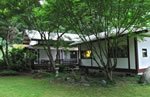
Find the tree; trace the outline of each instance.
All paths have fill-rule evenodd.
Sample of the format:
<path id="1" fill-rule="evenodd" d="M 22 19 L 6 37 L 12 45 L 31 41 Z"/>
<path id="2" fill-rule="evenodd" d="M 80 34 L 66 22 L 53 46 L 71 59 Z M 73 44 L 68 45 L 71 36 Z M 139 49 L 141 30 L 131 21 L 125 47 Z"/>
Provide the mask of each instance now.
<path id="1" fill-rule="evenodd" d="M 62 22 L 63 22 L 64 19 L 63 18 L 59 12 L 60 6 L 55 6 L 56 2 L 52 0 L 46 0 L 46 3 L 39 5 L 37 3 L 37 6 L 33 5 L 30 6 L 30 11 L 26 10 L 28 11 L 25 10 L 21 16 L 24 24 L 27 25 L 27 29 L 30 30 L 36 30 L 40 34 L 42 42 L 44 43 L 43 47 L 46 52 L 50 62 L 48 70 L 55 71 L 55 60 L 53 58 L 51 51 L 51 47 L 55 45 L 52 45 L 54 41 L 53 42 L 52 38 L 54 34 L 58 37 L 57 38 L 55 42 L 57 51 L 56 58 L 56 63 L 58 63 L 59 58 L 59 54 L 60 40 L 62 40 L 62 38 L 61 38 L 65 33 L 66 30 L 67 30 L 66 27 L 64 27 Z M 65 29 L 61 29 L 64 28 L 66 28 Z"/>
<path id="2" fill-rule="evenodd" d="M 3 57 L 4 60 L 7 66 L 7 69 L 9 69 L 9 64 L 10 66 L 9 62 L 8 53 L 8 45 L 13 41 L 15 36 L 18 34 L 15 34 L 19 32 L 13 24 L 13 21 L 11 20 L 15 19 L 11 17 L 9 13 L 10 13 L 8 9 L 3 6 L 5 5 L 1 4 L 0 7 L 1 5 L 0 10 L 0 36 L 2 40 L 1 42 L 0 49 L 2 53 Z M 4 51 L 3 47 L 5 46 L 6 50 Z"/>
<path id="3" fill-rule="evenodd" d="M 65 25 L 70 26 L 70 30 L 71 30 L 77 33 L 81 39 L 86 44 L 87 48 L 93 51 L 93 58 L 97 65 L 105 71 L 106 75 L 109 80 L 112 80 L 112 73 L 115 68 L 116 68 L 117 64 L 117 49 L 119 46 L 119 37 L 124 34 L 128 32 L 131 35 L 135 36 L 134 32 L 144 27 L 146 27 L 150 21 L 149 17 L 150 17 L 149 11 L 150 13 L 150 0 L 99 0 L 56 0 L 58 5 L 62 7 L 62 9 L 60 9 L 61 14 L 63 14 L 65 18 Z M 94 36 L 94 40 L 98 40 L 97 45 L 92 44 L 92 40 Z M 101 42 L 102 38 L 105 42 L 106 43 Z M 110 52 L 114 52 L 111 55 Z M 93 35 L 92 39 L 91 35 Z M 109 49 L 112 48 L 114 49 Z"/>
<path id="4" fill-rule="evenodd" d="M 8 70 L 9 68 L 10 63 L 9 65 L 8 51 L 8 46 L 11 42 L 12 44 L 12 42 L 14 39 L 14 38 L 17 34 L 18 30 L 14 27 L 7 25 L 9 24 L 3 25 L 5 24 L 2 25 L 1 23 L 0 28 L 0 36 L 2 39 L 0 47 L 0 49 L 2 53 L 5 64 L 6 62 L 7 68 Z M 5 46 L 6 50 L 4 51 L 3 47 Z"/>
<path id="5" fill-rule="evenodd" d="M 2 38 L 1 45 L 1 49 L 3 56 L 5 62 L 7 66 L 8 69 L 10 64 L 9 62 L 8 53 L 8 46 L 16 39 L 14 38 L 19 38 L 16 36 L 21 35 L 22 35 L 21 28 L 25 28 L 22 26 L 24 26 L 22 22 L 19 23 L 18 21 L 22 18 L 19 17 L 24 13 L 22 11 L 26 10 L 29 8 L 25 5 L 30 4 L 30 5 L 37 0 L 30 0 L 26 1 L 26 3 L 22 4 L 24 3 L 22 2 L 26 0 L 21 0 L 20 2 L 19 2 L 15 0 L 1 0 L 0 3 L 0 37 Z M 6 49 L 6 50 L 3 49 L 4 45 Z M 32 3 L 30 2 L 32 1 Z"/>

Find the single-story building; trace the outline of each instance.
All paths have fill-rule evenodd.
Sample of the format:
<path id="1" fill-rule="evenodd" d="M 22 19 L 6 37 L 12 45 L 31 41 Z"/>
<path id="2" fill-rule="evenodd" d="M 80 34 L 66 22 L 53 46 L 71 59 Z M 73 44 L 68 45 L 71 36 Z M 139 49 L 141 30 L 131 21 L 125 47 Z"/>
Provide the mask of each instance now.
<path id="1" fill-rule="evenodd" d="M 34 50 L 37 54 L 37 58 L 34 62 L 35 67 L 37 64 L 37 66 L 39 65 L 50 64 L 49 59 L 45 50 L 44 49 L 43 45 L 44 45 L 42 41 L 41 36 L 39 32 L 34 30 L 26 30 L 24 36 L 23 44 L 28 45 L 28 48 L 30 48 Z M 68 63 L 78 64 L 78 47 L 74 46 L 72 47 L 59 47 L 60 60 L 59 60 L 61 64 L 70 64 Z M 69 44 L 74 42 L 78 40 L 79 40 L 79 37 L 77 36 L 79 35 L 66 33 L 62 35 L 61 40 L 62 38 L 64 42 L 65 40 L 65 43 Z M 51 45 L 53 46 L 51 46 L 51 51 L 54 61 L 56 60 L 56 46 Z M 53 41 L 51 42 L 55 42 L 57 40 L 58 36 L 56 33 L 49 33 L 51 34 L 49 39 Z M 48 36 L 48 33 L 45 32 L 46 36 Z M 60 36 L 63 33 L 59 33 Z"/>
<path id="2" fill-rule="evenodd" d="M 120 38 L 122 38 L 122 36 L 124 36 L 122 41 L 122 45 L 118 48 L 118 52 L 119 54 L 117 56 L 117 65 L 115 70 L 117 71 L 126 72 L 139 73 L 144 72 L 144 70 L 150 66 L 150 37 L 147 35 L 143 35 L 143 40 L 137 38 L 132 36 L 127 35 L 127 33 L 123 34 Z M 87 45 L 85 44 L 89 43 L 93 46 L 97 48 L 98 46 L 98 41 L 95 35 L 91 35 L 91 36 L 86 37 L 86 42 L 82 40 L 73 43 L 70 45 L 77 45 L 79 49 L 79 53 L 80 65 L 82 67 L 93 69 L 92 68 L 98 69 L 99 67 L 95 61 L 92 56 L 95 54 L 91 49 L 87 48 Z M 101 36 L 104 37 L 99 39 L 104 43 L 105 43 L 104 34 L 105 33 L 101 33 Z M 146 33 L 150 33 L 150 31 L 146 30 L 145 29 Z M 137 31 L 136 35 L 137 34 L 141 32 L 142 31 Z M 100 63 L 102 62 L 98 61 L 100 65 L 102 64 Z M 97 53 L 99 53 L 98 51 Z"/>

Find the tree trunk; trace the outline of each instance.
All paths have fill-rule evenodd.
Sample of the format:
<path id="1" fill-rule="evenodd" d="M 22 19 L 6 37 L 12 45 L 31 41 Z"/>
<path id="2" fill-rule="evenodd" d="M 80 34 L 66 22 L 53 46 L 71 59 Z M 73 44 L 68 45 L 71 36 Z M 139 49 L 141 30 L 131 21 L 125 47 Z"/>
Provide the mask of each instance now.
<path id="1" fill-rule="evenodd" d="M 105 70 L 107 79 L 110 81 L 112 81 L 112 77 L 113 67 L 112 65 L 110 56 L 108 54 L 107 64 Z"/>
<path id="2" fill-rule="evenodd" d="M 110 81 L 112 81 L 113 80 L 112 75 L 112 70 L 107 70 L 105 71 L 107 79 Z"/>
<path id="3" fill-rule="evenodd" d="M 9 63 L 8 52 L 9 52 L 8 49 L 8 40 L 6 40 L 6 57 L 9 65 Z"/>
<path id="4" fill-rule="evenodd" d="M 5 54 L 2 46 L 0 46 L 0 49 L 2 53 L 4 62 L 5 62 L 7 69 L 9 69 L 9 64 Z"/>
<path id="5" fill-rule="evenodd" d="M 56 63 L 59 64 L 60 62 L 59 63 L 60 59 L 59 46 L 58 47 L 59 43 L 57 41 L 56 53 Z"/>
<path id="6" fill-rule="evenodd" d="M 55 72 L 55 63 L 53 59 L 53 56 L 52 56 L 50 47 L 48 45 L 48 49 L 47 53 L 48 51 L 48 56 L 50 61 L 50 65 L 48 65 L 48 70 L 50 70 L 54 72 Z M 46 49 L 45 48 L 45 50 L 46 50 Z"/>

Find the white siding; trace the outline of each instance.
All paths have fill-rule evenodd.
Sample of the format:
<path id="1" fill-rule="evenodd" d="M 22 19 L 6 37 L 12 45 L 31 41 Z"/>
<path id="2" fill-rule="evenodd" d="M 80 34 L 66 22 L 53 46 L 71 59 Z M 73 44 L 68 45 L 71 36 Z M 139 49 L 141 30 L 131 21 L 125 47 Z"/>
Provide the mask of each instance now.
<path id="1" fill-rule="evenodd" d="M 138 53 L 139 65 L 139 69 L 143 69 L 149 67 L 150 65 L 150 37 L 144 37 L 144 40 L 142 41 L 138 41 Z M 142 49 L 147 49 L 147 57 L 143 57 L 142 54 Z"/>
<path id="2" fill-rule="evenodd" d="M 115 68 L 128 69 L 128 58 L 117 58 L 117 67 Z"/>
<path id="3" fill-rule="evenodd" d="M 45 50 L 43 49 L 41 49 L 40 48 L 39 53 L 40 57 L 39 55 L 40 60 L 49 60 L 49 59 Z M 56 50 L 52 50 L 51 52 L 54 60 L 56 59 Z"/>
<path id="4" fill-rule="evenodd" d="M 117 61 L 117 68 L 128 69 L 128 58 L 118 58 Z M 92 66 L 91 61 L 91 59 L 81 59 L 81 65 L 84 66 Z M 87 50 L 88 48 L 87 49 L 86 44 L 82 44 L 81 46 L 81 50 Z M 98 67 L 97 63 L 93 60 L 92 62 L 94 67 Z M 96 41 L 95 43 L 92 44 L 96 47 L 97 47 L 97 43 Z M 97 57 L 98 63 L 102 66 L 101 62 L 98 60 L 98 57 Z M 97 48 L 97 52 L 100 52 L 98 50 L 100 49 Z M 105 62 L 107 61 L 105 60 L 107 59 L 103 58 Z M 96 55 L 94 52 L 93 54 L 96 56 Z"/>
<path id="5" fill-rule="evenodd" d="M 40 62 L 42 60 L 49 60 L 49 59 L 45 50 L 44 49 L 40 49 L 39 52 L 39 56 L 40 54 L 39 58 Z M 63 51 L 61 52 L 60 53 L 60 59 L 70 59 L 70 52 L 69 51 L 67 52 Z M 52 51 L 51 49 L 52 57 L 53 55 L 53 60 L 56 60 L 56 50 L 54 48 Z"/>
<path id="6" fill-rule="evenodd" d="M 129 40 L 129 52 L 130 56 L 129 54 L 130 58 L 130 69 L 136 69 L 135 56 L 135 48 L 134 37 L 130 37 Z"/>
<path id="7" fill-rule="evenodd" d="M 91 59 L 82 59 L 81 62 L 82 66 L 91 66 Z"/>
<path id="8" fill-rule="evenodd" d="M 70 52 L 66 51 L 62 51 L 60 54 L 60 59 L 71 59 L 70 54 Z"/>

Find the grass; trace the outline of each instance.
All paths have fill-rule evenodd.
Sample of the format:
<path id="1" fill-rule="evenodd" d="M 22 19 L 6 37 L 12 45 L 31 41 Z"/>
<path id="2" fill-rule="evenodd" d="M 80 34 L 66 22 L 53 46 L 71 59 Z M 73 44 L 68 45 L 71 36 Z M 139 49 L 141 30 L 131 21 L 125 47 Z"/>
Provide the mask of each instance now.
<path id="1" fill-rule="evenodd" d="M 117 84 L 113 86 L 109 87 L 96 86 L 86 87 L 78 85 L 69 84 L 58 82 L 52 82 L 50 78 L 39 79 L 35 79 L 31 76 L 9 76 L 7 77 L 0 77 L 0 97 L 149 97 L 150 93 L 150 86 L 143 86 L 136 83 L 136 80 L 139 78 L 137 77 L 118 78 L 117 80 Z"/>

